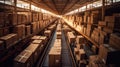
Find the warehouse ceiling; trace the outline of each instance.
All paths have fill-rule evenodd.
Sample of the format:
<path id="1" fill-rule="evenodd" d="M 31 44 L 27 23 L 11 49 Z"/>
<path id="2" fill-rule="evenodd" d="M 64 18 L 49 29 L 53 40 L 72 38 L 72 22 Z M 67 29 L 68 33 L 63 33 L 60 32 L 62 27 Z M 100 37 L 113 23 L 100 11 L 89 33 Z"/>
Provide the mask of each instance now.
<path id="1" fill-rule="evenodd" d="M 93 0 L 33 0 L 34 2 L 39 3 L 40 7 L 42 7 L 57 14 L 64 14 L 75 9 L 80 7 L 81 5 L 82 4 Z"/>

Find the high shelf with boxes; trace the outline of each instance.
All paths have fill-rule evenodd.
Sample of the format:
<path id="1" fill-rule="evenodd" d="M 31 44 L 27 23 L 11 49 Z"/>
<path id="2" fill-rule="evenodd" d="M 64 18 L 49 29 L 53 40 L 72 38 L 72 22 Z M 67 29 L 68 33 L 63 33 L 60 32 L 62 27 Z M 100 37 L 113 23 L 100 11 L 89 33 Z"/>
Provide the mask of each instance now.
<path id="1" fill-rule="evenodd" d="M 12 57 L 12 55 L 16 55 L 15 54 L 20 52 L 25 46 L 28 46 L 24 44 L 26 44 L 30 41 L 30 37 L 32 37 L 34 35 L 39 33 L 51 24 L 57 19 L 51 15 L 47 14 L 47 16 L 44 16 L 44 18 L 48 18 L 43 20 L 43 16 L 42 17 L 43 13 L 41 12 L 39 12 L 34 10 L 28 9 L 21 7 L 19 7 L 15 5 L 11 5 L 0 3 L 0 11 L 1 9 L 0 14 L 0 63 L 3 63 L 1 64 L 0 65 L 1 66 L 6 64 L 4 63 L 10 60 L 6 60 Z M 29 1 L 24 1 L 26 2 L 30 5 L 31 5 Z M 45 12 L 44 14 L 46 14 Z"/>
<path id="2" fill-rule="evenodd" d="M 63 18 L 67 25 L 78 32 L 85 37 L 88 41 L 89 43 L 90 41 L 91 45 L 89 45 L 92 50 L 96 48 L 97 48 L 97 53 L 96 51 L 97 57 L 98 58 L 99 58 L 98 56 L 100 55 L 99 52 L 101 48 L 102 50 L 101 46 L 102 46 L 106 49 L 104 50 L 109 50 L 107 51 L 101 51 L 106 53 L 101 54 L 104 55 L 104 59 L 103 57 L 99 59 L 95 59 L 97 60 L 93 62 L 99 62 L 104 63 L 100 65 L 105 65 L 105 64 L 109 66 L 109 64 L 119 65 L 118 63 L 118 59 L 120 59 L 117 55 L 117 54 L 120 55 L 119 44 L 120 42 L 118 42 L 120 39 L 119 35 L 120 33 L 119 28 L 120 30 L 120 20 L 117 18 L 120 18 L 120 16 L 118 12 L 116 13 L 114 9 L 112 13 L 111 11 L 111 14 L 108 10 L 113 9 L 107 7 L 105 13 L 106 13 L 104 17 L 105 17 L 103 21 L 102 18 L 101 8 L 99 9 L 85 11 L 81 13 L 79 13 L 72 15 L 64 16 Z M 113 60 L 110 60 L 114 62 L 110 62 L 109 58 L 107 58 L 111 56 L 115 58 L 113 59 L 116 59 L 116 61 L 112 59 Z M 92 61 L 92 65 L 89 67 L 96 67 L 93 63 Z M 108 44 L 108 47 L 104 46 L 107 44 Z M 97 65 L 101 64 L 99 63 L 97 64 L 95 65 Z M 108 64 L 106 63 L 104 62 L 108 62 Z M 107 55 L 104 54 L 107 53 Z M 107 60 L 105 59 L 106 57 L 107 59 Z M 109 13 L 107 13 L 108 11 Z M 110 13 L 110 15 L 108 14 Z M 91 46 L 92 44 L 92 48 Z M 100 60 L 101 59 L 103 60 Z M 103 61 L 104 60 L 106 61 Z"/>

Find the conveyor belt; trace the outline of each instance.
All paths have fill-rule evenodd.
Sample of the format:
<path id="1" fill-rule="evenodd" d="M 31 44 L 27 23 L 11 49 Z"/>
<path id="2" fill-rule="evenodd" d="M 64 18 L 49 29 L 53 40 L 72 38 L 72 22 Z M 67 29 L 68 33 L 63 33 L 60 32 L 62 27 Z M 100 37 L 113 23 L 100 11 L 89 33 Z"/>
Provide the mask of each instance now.
<path id="1" fill-rule="evenodd" d="M 61 58 L 62 62 L 62 67 L 72 67 L 72 60 L 69 52 L 65 38 L 65 36 L 63 32 L 62 33 L 62 60 Z"/>
<path id="2" fill-rule="evenodd" d="M 65 38 L 65 36 L 63 32 L 62 35 L 62 46 L 61 59 L 61 63 L 62 67 L 72 67 L 73 65 L 72 64 L 72 60 L 69 52 Z M 48 54 L 50 50 L 53 45 L 54 42 L 56 38 L 56 31 L 52 39 L 49 47 L 47 51 L 47 54 L 44 61 L 43 62 L 42 67 L 49 67 L 49 60 L 48 62 L 49 58 L 49 55 Z"/>

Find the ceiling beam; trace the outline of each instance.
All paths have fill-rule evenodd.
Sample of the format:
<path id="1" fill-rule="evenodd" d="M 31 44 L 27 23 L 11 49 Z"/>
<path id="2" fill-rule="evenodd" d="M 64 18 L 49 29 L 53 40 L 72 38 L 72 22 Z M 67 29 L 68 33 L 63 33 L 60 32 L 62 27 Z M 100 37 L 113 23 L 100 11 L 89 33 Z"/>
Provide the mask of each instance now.
<path id="1" fill-rule="evenodd" d="M 59 13 L 59 12 L 56 6 L 57 6 L 54 0 L 52 0 L 53 5 L 54 4 L 56 11 L 57 9 L 58 15 Z"/>
<path id="2" fill-rule="evenodd" d="M 66 1 L 64 8 L 63 6 L 63 11 L 60 13 L 62 14 L 65 9 L 65 8 L 69 2 L 71 0 L 67 0 L 67 3 Z"/>
<path id="3" fill-rule="evenodd" d="M 76 3 L 80 1 L 81 0 L 76 0 L 65 12 L 65 13 L 69 11 Z"/>

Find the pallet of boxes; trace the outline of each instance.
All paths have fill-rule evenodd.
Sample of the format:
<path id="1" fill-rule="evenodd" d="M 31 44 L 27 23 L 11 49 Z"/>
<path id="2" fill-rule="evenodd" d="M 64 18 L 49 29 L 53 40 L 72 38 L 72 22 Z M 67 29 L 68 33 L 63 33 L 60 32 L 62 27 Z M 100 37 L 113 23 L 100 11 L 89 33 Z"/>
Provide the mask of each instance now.
<path id="1" fill-rule="evenodd" d="M 75 54 L 76 61 L 79 67 L 86 67 L 87 63 L 86 58 L 86 53 L 84 49 L 83 50 L 83 46 L 85 38 L 81 35 L 77 35 L 76 39 L 76 43 L 74 49 L 74 56 Z"/>
<path id="2" fill-rule="evenodd" d="M 47 38 L 46 36 L 34 36 L 30 39 L 32 39 L 32 41 L 27 48 L 26 48 L 19 54 L 15 57 L 14 62 L 14 67 L 32 67 L 37 60 L 38 59 L 38 55 L 39 57 L 44 48 L 45 44 L 45 42 Z"/>

